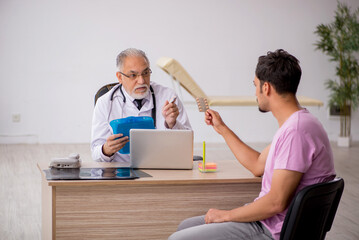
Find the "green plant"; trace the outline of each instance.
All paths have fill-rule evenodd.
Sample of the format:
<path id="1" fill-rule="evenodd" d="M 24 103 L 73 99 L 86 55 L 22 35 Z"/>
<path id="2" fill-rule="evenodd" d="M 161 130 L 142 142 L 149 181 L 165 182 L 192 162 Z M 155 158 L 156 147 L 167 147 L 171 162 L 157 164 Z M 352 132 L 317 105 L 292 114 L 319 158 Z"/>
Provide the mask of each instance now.
<path id="1" fill-rule="evenodd" d="M 339 107 L 340 111 L 340 137 L 350 137 L 351 119 L 351 109 L 355 110 L 359 105 L 359 67 L 358 62 L 359 40 L 359 8 L 352 12 L 350 8 L 346 5 L 338 2 L 334 22 L 326 25 L 322 24 L 318 25 L 315 32 L 319 37 L 319 41 L 315 43 L 316 49 L 320 50 L 329 56 L 331 61 L 336 62 L 336 76 L 340 79 L 331 80 L 327 80 L 325 84 L 330 91 L 330 95 L 329 106 L 334 107 Z"/>

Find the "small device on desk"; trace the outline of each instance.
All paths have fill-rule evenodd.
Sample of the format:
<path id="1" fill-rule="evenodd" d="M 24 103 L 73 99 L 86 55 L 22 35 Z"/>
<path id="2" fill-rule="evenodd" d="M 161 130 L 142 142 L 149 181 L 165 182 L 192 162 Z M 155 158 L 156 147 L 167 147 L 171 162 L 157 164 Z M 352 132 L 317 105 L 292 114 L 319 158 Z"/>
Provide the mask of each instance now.
<path id="1" fill-rule="evenodd" d="M 203 161 L 203 157 L 202 156 L 194 155 L 193 157 L 193 161 Z"/>
<path id="2" fill-rule="evenodd" d="M 215 163 L 206 163 L 205 159 L 206 151 L 206 145 L 204 140 L 203 142 L 203 158 L 202 162 L 199 162 L 198 164 L 198 168 L 200 172 L 216 172 L 217 170 L 217 164 Z"/>
<path id="3" fill-rule="evenodd" d="M 78 153 L 73 153 L 68 156 L 70 157 L 62 158 L 52 158 L 50 163 L 49 168 L 79 168 L 81 167 L 81 163 L 80 156 Z"/>

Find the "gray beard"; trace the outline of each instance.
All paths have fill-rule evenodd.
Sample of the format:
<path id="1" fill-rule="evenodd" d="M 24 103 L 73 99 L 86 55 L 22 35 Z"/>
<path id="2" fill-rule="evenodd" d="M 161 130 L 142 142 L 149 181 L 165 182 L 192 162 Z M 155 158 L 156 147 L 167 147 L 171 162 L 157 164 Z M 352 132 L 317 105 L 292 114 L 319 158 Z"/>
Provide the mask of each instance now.
<path id="1" fill-rule="evenodd" d="M 137 94 L 133 92 L 129 95 L 135 99 L 144 99 L 149 94 L 149 90 L 148 86 L 146 91 L 147 92 L 145 92 L 141 94 Z"/>

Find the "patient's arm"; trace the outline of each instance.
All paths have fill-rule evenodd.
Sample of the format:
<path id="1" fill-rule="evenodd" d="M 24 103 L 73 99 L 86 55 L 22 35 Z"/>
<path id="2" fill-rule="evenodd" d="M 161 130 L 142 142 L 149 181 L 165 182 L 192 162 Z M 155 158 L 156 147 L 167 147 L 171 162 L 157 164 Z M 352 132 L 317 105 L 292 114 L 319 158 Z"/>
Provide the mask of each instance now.
<path id="1" fill-rule="evenodd" d="M 262 176 L 264 174 L 264 170 L 266 161 L 270 147 L 269 145 L 260 153 L 249 146 L 242 141 L 238 137 L 235 133 L 228 128 L 229 131 L 222 135 L 233 153 L 238 161 L 254 175 L 258 177 Z"/>
<path id="2" fill-rule="evenodd" d="M 262 176 L 264 172 L 265 163 L 269 150 L 270 146 L 268 146 L 264 149 L 262 153 L 260 153 L 249 146 L 242 141 L 223 121 L 220 116 L 218 112 L 217 112 L 210 109 L 206 111 L 205 122 L 209 125 L 213 126 L 213 127 L 225 140 L 227 144 L 239 162 L 256 176 Z"/>
<path id="3" fill-rule="evenodd" d="M 268 155 L 271 145 L 270 143 L 261 153 L 258 158 L 258 167 L 260 167 L 256 170 L 259 172 L 261 172 L 263 173 L 259 175 L 262 176 L 264 172 L 265 165 Z"/>

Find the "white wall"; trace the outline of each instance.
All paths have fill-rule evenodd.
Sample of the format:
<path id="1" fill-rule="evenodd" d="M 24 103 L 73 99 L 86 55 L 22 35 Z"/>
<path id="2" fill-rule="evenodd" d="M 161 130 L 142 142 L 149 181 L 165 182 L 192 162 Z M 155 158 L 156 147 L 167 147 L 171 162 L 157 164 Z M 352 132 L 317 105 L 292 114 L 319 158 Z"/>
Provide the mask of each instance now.
<path id="1" fill-rule="evenodd" d="M 93 107 L 93 97 L 97 89 L 107 83 L 116 81 L 115 74 L 115 59 L 118 53 L 128 47 L 142 48 L 147 53 L 152 64 L 153 73 L 152 80 L 168 86 L 172 86 L 168 76 L 154 64 L 160 56 L 174 57 L 183 65 L 208 95 L 254 95 L 253 78 L 258 56 L 265 54 L 269 50 L 284 49 L 296 56 L 301 62 L 303 75 L 298 94 L 319 99 L 327 103 L 329 93 L 324 86 L 325 79 L 334 78 L 334 66 L 323 53 L 314 50 L 314 44 L 318 38 L 313 33 L 318 24 L 332 22 L 337 3 L 336 0 L 278 0 L 274 1 L 262 0 L 193 0 L 189 1 L 145 0 L 124 1 L 120 0 L 0 0 L 0 142 L 5 143 L 17 142 L 68 143 L 89 142 Z M 244 140 L 252 142 L 270 141 L 277 128 L 277 123 L 270 113 L 265 114 L 259 113 L 256 107 L 224 107 L 216 109 L 222 113 L 224 119 Z M 195 131 L 195 141 L 222 141 L 210 127 L 205 126 L 202 115 L 193 104 L 189 103 L 186 107 Z M 331 140 L 335 140 L 339 129 L 339 121 L 328 119 L 326 103 L 323 108 L 309 107 L 310 111 L 322 122 Z M 352 128 L 353 140 L 359 140 L 359 115 L 356 111 L 353 117 Z M 353 9 L 359 6 L 359 0 L 345 0 Z M 21 114 L 21 119 L 19 123 L 12 122 L 12 114 Z M 192 101 L 188 94 L 185 94 L 185 101 Z"/>

